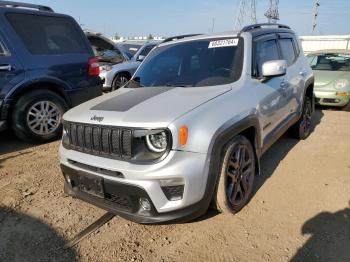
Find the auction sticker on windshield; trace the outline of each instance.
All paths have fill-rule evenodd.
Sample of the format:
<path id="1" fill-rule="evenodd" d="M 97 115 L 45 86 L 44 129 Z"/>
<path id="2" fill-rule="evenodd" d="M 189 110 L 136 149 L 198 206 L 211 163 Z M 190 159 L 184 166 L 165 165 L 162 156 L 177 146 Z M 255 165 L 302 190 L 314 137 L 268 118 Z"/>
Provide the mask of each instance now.
<path id="1" fill-rule="evenodd" d="M 238 44 L 238 38 L 233 38 L 235 39 L 228 39 L 212 41 L 209 43 L 209 47 L 207 48 L 217 48 L 224 47 L 237 46 Z"/>

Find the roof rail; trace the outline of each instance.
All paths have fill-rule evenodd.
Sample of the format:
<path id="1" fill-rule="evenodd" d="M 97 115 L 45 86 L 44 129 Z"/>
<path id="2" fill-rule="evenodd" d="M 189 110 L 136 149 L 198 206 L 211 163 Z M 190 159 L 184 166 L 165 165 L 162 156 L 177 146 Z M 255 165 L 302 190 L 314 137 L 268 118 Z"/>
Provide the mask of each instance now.
<path id="1" fill-rule="evenodd" d="M 19 8 L 23 8 L 36 9 L 40 11 L 53 12 L 54 12 L 53 9 L 47 6 L 38 5 L 26 3 L 15 2 L 11 1 L 0 1 L 0 7 L 6 7 Z"/>
<path id="2" fill-rule="evenodd" d="M 203 34 L 188 34 L 186 35 L 173 36 L 165 39 L 162 43 L 171 42 L 169 41 L 179 40 L 184 38 L 196 36 L 201 35 Z"/>
<path id="3" fill-rule="evenodd" d="M 281 24 L 269 23 L 260 23 L 258 24 L 254 24 L 243 27 L 240 32 L 241 33 L 264 27 L 268 27 L 268 26 L 280 28 L 291 29 L 289 26 Z"/>

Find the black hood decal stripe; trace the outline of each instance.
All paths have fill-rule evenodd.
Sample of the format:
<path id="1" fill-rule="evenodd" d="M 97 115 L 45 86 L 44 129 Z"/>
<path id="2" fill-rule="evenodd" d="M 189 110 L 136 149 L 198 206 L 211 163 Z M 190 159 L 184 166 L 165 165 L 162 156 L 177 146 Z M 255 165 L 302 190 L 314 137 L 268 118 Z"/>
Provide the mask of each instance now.
<path id="1" fill-rule="evenodd" d="M 172 87 L 143 87 L 139 88 L 131 89 L 127 92 L 116 96 L 105 101 L 91 108 L 91 110 L 110 111 L 114 111 L 123 112 L 127 111 L 133 107 L 151 98 L 161 94 L 168 91 L 172 89 Z"/>

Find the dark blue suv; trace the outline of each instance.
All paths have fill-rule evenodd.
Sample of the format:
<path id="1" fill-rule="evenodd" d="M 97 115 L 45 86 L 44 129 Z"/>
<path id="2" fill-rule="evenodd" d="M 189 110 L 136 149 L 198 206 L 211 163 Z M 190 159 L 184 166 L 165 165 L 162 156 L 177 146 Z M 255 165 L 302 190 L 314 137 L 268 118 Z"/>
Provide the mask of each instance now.
<path id="1" fill-rule="evenodd" d="M 49 7 L 5 1 L 0 1 L 0 131 L 11 127 L 15 135 L 22 139 L 37 142 L 44 142 L 52 140 L 60 136 L 62 131 L 61 118 L 64 112 L 68 109 L 102 94 L 101 91 L 102 83 L 99 77 L 99 64 L 87 39 L 80 27 L 72 17 L 56 13 Z"/>

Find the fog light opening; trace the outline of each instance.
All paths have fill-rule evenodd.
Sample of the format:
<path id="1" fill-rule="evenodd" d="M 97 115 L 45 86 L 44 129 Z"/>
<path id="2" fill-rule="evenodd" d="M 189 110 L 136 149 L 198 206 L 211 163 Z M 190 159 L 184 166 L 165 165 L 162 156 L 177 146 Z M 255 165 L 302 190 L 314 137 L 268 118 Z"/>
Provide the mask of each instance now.
<path id="1" fill-rule="evenodd" d="M 150 211 L 151 209 L 151 205 L 150 201 L 146 198 L 140 198 L 139 201 L 141 208 L 146 211 Z"/>

